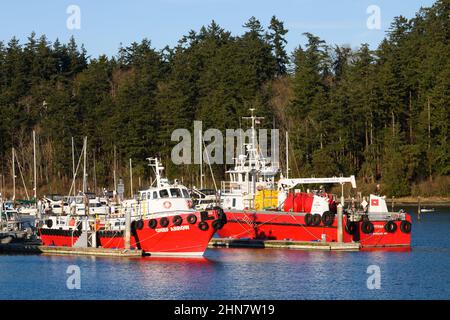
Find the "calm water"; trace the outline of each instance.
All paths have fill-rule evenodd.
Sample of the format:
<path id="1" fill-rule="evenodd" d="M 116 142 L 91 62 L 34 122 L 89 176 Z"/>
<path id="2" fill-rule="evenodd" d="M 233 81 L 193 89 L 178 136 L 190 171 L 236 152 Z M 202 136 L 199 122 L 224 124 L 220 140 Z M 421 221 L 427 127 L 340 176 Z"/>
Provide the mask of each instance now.
<path id="1" fill-rule="evenodd" d="M 422 220 L 418 223 L 414 213 L 413 238 L 413 247 L 411 251 L 335 252 L 310 252 L 281 250 L 225 249 L 208 250 L 204 259 L 161 259 L 153 258 L 131 259 L 53 256 L 0 256 L 0 299 L 450 299 L 450 208 L 437 208 L 438 213 L 422 214 Z M 81 271 L 81 290 L 69 290 L 66 285 L 67 269 L 71 265 L 78 265 Z M 366 285 L 368 275 L 366 271 L 369 265 L 379 265 L 381 272 L 381 289 L 369 290 Z"/>

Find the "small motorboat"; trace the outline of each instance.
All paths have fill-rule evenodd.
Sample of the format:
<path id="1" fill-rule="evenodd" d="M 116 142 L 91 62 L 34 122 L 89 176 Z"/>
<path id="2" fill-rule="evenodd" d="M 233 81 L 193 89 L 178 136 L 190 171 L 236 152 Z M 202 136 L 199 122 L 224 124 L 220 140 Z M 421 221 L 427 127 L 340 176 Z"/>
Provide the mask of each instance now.
<path id="1" fill-rule="evenodd" d="M 420 211 L 422 213 L 433 212 L 436 210 L 433 208 L 421 208 Z"/>

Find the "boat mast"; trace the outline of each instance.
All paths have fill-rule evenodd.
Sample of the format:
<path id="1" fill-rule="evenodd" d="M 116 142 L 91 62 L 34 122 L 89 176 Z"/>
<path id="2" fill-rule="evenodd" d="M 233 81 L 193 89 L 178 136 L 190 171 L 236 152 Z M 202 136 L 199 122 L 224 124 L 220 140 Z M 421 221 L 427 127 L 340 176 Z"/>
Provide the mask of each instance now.
<path id="1" fill-rule="evenodd" d="M 149 162 L 149 166 L 153 167 L 154 171 L 155 171 L 156 181 L 156 187 L 158 188 L 162 187 L 161 182 L 161 176 L 160 171 L 161 173 L 164 169 L 164 167 L 160 166 L 160 164 L 158 160 L 158 158 L 147 158 L 147 159 Z"/>
<path id="2" fill-rule="evenodd" d="M 202 140 L 203 142 L 202 135 L 202 130 L 199 130 L 199 140 L 200 152 L 199 156 L 200 162 L 200 189 L 203 189 L 203 153 L 203 146 Z"/>
<path id="3" fill-rule="evenodd" d="M 15 173 L 15 150 L 13 146 L 12 151 L 12 167 L 13 185 L 13 196 L 12 200 L 15 201 L 16 196 L 15 179 L 16 178 Z"/>
<path id="4" fill-rule="evenodd" d="M 114 144 L 113 153 L 113 173 L 114 193 L 115 200 L 117 201 L 117 190 L 116 173 L 116 147 Z"/>
<path id="5" fill-rule="evenodd" d="M 289 176 L 289 134 L 287 130 L 286 132 L 286 177 L 288 180 Z"/>
<path id="6" fill-rule="evenodd" d="M 34 180 L 34 198 L 36 205 L 37 203 L 37 181 L 36 162 L 36 135 L 34 129 L 33 131 L 33 162 Z"/>
<path id="7" fill-rule="evenodd" d="M 133 183 L 132 166 L 132 160 L 130 157 L 129 161 L 130 173 L 130 198 L 134 197 L 133 196 Z"/>
<path id="8" fill-rule="evenodd" d="M 75 166 L 75 158 L 74 143 L 74 139 L 75 138 L 71 137 L 72 149 L 72 159 L 73 171 L 74 187 L 74 196 L 76 196 L 76 185 L 75 181 L 76 177 Z"/>
<path id="9" fill-rule="evenodd" d="M 84 140 L 84 149 L 83 147 L 84 152 L 84 156 L 83 171 L 83 193 L 86 193 L 87 191 L 87 177 L 86 168 L 87 150 L 87 137 L 85 137 Z"/>

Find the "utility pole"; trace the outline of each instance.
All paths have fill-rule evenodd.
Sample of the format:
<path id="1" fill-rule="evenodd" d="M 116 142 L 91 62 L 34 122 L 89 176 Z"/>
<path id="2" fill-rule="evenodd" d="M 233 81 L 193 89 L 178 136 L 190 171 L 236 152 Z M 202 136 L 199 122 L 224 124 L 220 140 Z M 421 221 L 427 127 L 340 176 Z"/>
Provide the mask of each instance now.
<path id="1" fill-rule="evenodd" d="M 338 228 L 338 243 L 342 243 L 343 241 L 343 206 L 340 202 L 337 207 L 337 214 L 338 220 L 337 218 Z"/>

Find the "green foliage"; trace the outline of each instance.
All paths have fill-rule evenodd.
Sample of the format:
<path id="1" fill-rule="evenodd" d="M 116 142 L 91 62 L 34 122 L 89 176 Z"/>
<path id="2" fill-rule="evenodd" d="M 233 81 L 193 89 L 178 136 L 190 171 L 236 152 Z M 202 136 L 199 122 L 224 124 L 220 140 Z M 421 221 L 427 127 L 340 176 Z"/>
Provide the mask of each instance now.
<path id="1" fill-rule="evenodd" d="M 9 175 L 11 147 L 18 148 L 26 173 L 31 170 L 30 146 L 32 130 L 37 130 L 39 139 L 38 174 L 40 181 L 68 183 L 72 174 L 71 140 L 74 136 L 76 155 L 81 151 L 83 136 L 88 136 L 89 167 L 93 167 L 95 157 L 97 185 L 112 185 L 113 149 L 117 150 L 118 176 L 128 177 L 128 160 L 132 157 L 136 175 L 147 182 L 150 174 L 144 158 L 156 155 L 162 157 L 170 177 L 183 175 L 185 183 L 198 183 L 198 169 L 194 166 L 173 166 L 169 160 L 172 146 L 171 133 L 178 128 L 193 129 L 193 120 L 203 120 L 203 128 L 234 129 L 248 125 L 240 119 L 253 107 L 265 118 L 264 127 L 286 128 L 290 133 L 292 176 L 322 176 L 357 174 L 368 190 L 381 181 L 384 193 L 397 196 L 409 194 L 411 185 L 415 185 L 413 193 L 422 190 L 423 181 L 439 181 L 437 189 L 443 191 L 446 180 L 438 177 L 450 175 L 450 144 L 448 140 L 450 117 L 449 88 L 450 74 L 448 14 L 448 1 L 438 0 L 431 8 L 421 8 L 414 18 L 395 17 L 386 37 L 374 51 L 365 43 L 355 50 L 345 47 L 329 45 L 312 33 L 304 33 L 308 44 L 294 50 L 290 58 L 285 49 L 287 32 L 282 21 L 273 16 L 267 29 L 253 16 L 244 24 L 245 32 L 234 36 L 214 22 L 182 37 L 177 46 L 157 51 L 147 39 L 119 49 L 117 56 L 88 58 L 86 51 L 72 38 L 66 45 L 57 40 L 52 43 L 44 36 L 38 37 L 33 32 L 22 44 L 16 37 L 0 44 L 0 156 L 2 163 L 2 174 Z M 217 181 L 224 174 L 224 166 L 216 166 Z M 276 97 L 281 91 L 290 97 Z"/>

